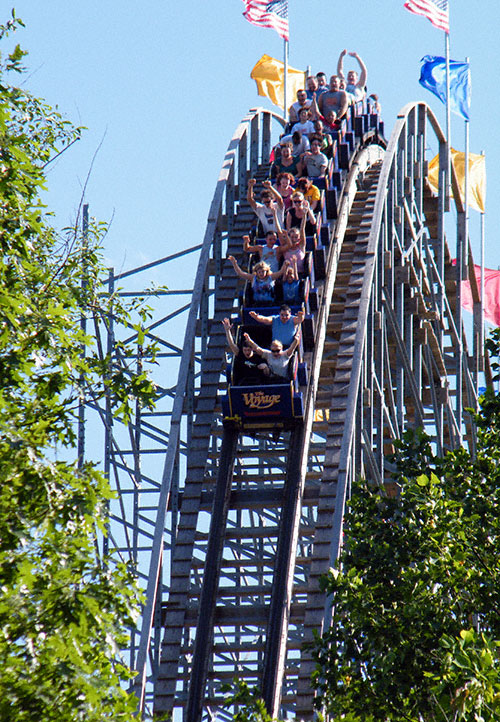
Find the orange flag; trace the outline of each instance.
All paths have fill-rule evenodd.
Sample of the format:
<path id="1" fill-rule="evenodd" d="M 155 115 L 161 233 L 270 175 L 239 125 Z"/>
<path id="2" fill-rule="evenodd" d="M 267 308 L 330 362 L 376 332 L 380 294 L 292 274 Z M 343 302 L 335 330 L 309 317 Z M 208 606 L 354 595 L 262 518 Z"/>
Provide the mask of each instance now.
<path id="1" fill-rule="evenodd" d="M 250 77 L 256 81 L 258 94 L 269 98 L 273 104 L 283 108 L 284 98 L 284 64 L 281 62 L 267 55 L 263 55 L 251 71 Z M 287 76 L 287 97 L 289 105 L 295 100 L 297 91 L 305 87 L 305 73 L 289 66 Z"/>
<path id="2" fill-rule="evenodd" d="M 472 208 L 480 212 L 485 212 L 486 180 L 485 156 L 471 153 L 469 153 L 469 201 L 468 205 Z M 452 163 L 456 173 L 459 185 L 462 201 L 464 200 L 465 175 L 465 153 L 457 151 L 451 147 Z M 439 155 L 437 155 L 429 162 L 428 175 L 428 181 L 434 191 L 438 193 Z"/>

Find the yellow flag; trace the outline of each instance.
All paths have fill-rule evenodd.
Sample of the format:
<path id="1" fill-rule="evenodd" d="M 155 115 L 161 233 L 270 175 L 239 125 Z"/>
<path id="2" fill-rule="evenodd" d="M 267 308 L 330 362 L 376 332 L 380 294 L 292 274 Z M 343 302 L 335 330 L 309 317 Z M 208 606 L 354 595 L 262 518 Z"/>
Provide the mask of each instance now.
<path id="1" fill-rule="evenodd" d="M 258 94 L 261 96 L 268 97 L 272 103 L 283 108 L 284 98 L 284 64 L 281 62 L 265 54 L 261 58 L 252 69 L 250 76 L 256 81 Z M 289 105 L 296 100 L 296 94 L 298 90 L 305 87 L 305 73 L 289 66 L 287 77 L 287 99 Z"/>
<path id="2" fill-rule="evenodd" d="M 469 153 L 469 206 L 475 210 L 483 213 L 485 209 L 486 183 L 485 156 L 471 153 Z M 457 151 L 451 148 L 452 163 L 456 173 L 462 200 L 464 200 L 465 170 L 465 153 Z M 429 164 L 428 175 L 428 181 L 434 191 L 438 192 L 439 162 L 439 155 L 436 155 Z"/>

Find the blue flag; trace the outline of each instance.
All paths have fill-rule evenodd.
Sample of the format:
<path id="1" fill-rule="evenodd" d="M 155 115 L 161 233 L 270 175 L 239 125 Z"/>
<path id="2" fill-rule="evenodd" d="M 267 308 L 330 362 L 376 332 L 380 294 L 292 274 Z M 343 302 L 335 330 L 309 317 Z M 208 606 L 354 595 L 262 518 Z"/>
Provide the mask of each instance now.
<path id="1" fill-rule="evenodd" d="M 450 60 L 450 110 L 469 121 L 471 87 L 469 65 L 468 63 Z M 446 105 L 446 62 L 445 57 L 425 55 L 421 61 L 421 73 L 419 81 L 422 86 L 437 96 Z"/>

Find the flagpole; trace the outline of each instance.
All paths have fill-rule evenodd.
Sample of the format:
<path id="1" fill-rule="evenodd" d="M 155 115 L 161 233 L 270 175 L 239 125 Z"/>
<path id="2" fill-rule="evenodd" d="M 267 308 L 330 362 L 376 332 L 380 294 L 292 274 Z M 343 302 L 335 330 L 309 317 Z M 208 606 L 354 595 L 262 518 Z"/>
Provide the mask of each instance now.
<path id="1" fill-rule="evenodd" d="M 450 52 L 449 33 L 445 31 L 445 53 L 446 75 L 446 135 L 447 143 L 446 172 L 447 176 L 445 210 L 450 211 L 451 187 L 451 121 L 450 98 Z"/>
<path id="2" fill-rule="evenodd" d="M 462 284 L 461 282 L 468 279 L 469 241 L 468 235 L 469 231 L 469 122 L 466 118 L 464 122 L 465 142 L 464 165 L 464 206 L 463 237 L 461 238 L 462 246 L 462 255 L 461 259 L 462 263 L 460 278 L 460 288 Z M 463 362 L 464 351 L 463 350 L 463 332 L 461 329 L 460 336 L 462 340 L 461 361 Z M 463 374 L 463 365 L 461 372 Z"/>
<path id="3" fill-rule="evenodd" d="M 287 91 L 288 81 L 288 54 L 289 50 L 288 46 L 288 42 L 285 38 L 284 43 L 284 102 L 283 117 L 286 123 L 288 116 L 287 118 L 288 103 Z"/>
<path id="4" fill-rule="evenodd" d="M 457 299 L 456 322 L 459 346 L 456 379 L 456 412 L 459 425 L 459 436 L 461 445 L 462 439 L 463 373 L 464 343 L 462 321 L 462 282 L 468 278 L 468 231 L 469 177 L 469 122 L 466 118 L 465 122 L 464 183 L 463 206 L 462 220 L 458 222 L 457 235 L 457 260 L 456 264 L 457 280 L 456 295 Z"/>
<path id="5" fill-rule="evenodd" d="M 480 329 L 479 338 L 480 352 L 479 356 L 480 360 L 480 370 L 484 372 L 484 286 L 485 264 L 484 258 L 485 234 L 485 212 L 481 211 L 481 231 L 480 235 L 481 247 L 480 252 L 481 274 L 480 281 L 481 285 L 480 294 Z M 484 156 L 484 150 L 480 154 Z"/>
<path id="6" fill-rule="evenodd" d="M 465 205 L 463 249 L 463 256 L 462 279 L 463 280 L 467 279 L 469 238 L 468 237 L 469 215 L 469 120 L 465 118 L 465 153 L 464 176 L 464 205 Z M 466 58 L 466 63 L 468 64 L 470 58 Z"/>
<path id="7" fill-rule="evenodd" d="M 462 297 L 461 284 L 463 276 L 463 252 L 464 244 L 460 234 L 464 226 L 459 223 L 457 229 L 457 265 L 456 270 L 457 278 L 456 295 L 457 299 L 456 318 L 456 325 L 458 337 L 458 355 L 456 373 L 456 416 L 458 427 L 458 445 L 462 446 L 462 404 L 463 349 L 462 311 L 461 306 Z M 450 211 L 450 206 L 452 194 L 451 142 L 451 119 L 450 96 L 450 52 L 449 29 L 445 34 L 446 93 L 446 172 L 447 178 L 445 200 L 445 211 Z"/>

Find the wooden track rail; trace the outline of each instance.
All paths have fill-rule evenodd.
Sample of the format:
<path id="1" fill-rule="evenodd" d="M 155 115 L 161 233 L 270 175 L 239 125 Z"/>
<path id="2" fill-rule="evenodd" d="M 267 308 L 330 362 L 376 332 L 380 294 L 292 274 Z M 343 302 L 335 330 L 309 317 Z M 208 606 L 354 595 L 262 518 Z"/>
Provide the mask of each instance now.
<path id="1" fill-rule="evenodd" d="M 229 263 L 205 263 L 215 271 L 214 304 L 203 326 L 203 352 L 199 390 L 193 411 L 185 476 L 177 498 L 180 510 L 173 538 L 168 584 L 163 595 L 157 566 L 152 561 L 148 598 L 150 620 L 144 623 L 138 695 L 143 700 L 147 674 L 153 681 L 154 716 L 173 714 L 174 721 L 231 720 L 233 710 L 225 710 L 221 685 L 236 677 L 260 689 L 272 717 L 314 720 L 314 693 L 310 680 L 315 663 L 306 644 L 330 622 L 330 601 L 319 589 L 320 576 L 338 563 L 343 539 L 343 519 L 353 480 L 361 476 L 395 494 L 388 455 L 406 428 L 424 427 L 440 452 L 467 442 L 473 450 L 475 430 L 464 408 L 475 405 L 474 367 L 465 342 L 456 301 L 457 282 L 445 236 L 443 175 L 438 196 L 433 195 L 427 182 L 425 152 L 431 132 L 444 158 L 445 142 L 435 118 L 423 103 L 405 106 L 387 145 L 369 115 L 353 118 L 349 136 L 339 140 L 335 213 L 323 219 L 329 233 L 324 233 L 326 277 L 318 286 L 318 307 L 314 321 L 314 350 L 307 355 L 309 375 L 303 424 L 277 438 L 264 431 L 250 436 L 222 429 L 218 396 L 225 391 L 223 318 L 237 309 L 238 283 Z M 241 257 L 241 237 L 253 220 L 243 192 L 248 174 L 240 171 L 237 189 L 228 182 L 227 196 L 237 193 L 236 213 L 226 228 L 226 253 Z M 155 613 L 162 632 L 157 665 L 145 671 Z M 249 170 L 260 181 L 266 176 L 265 156 Z M 458 227 L 462 222 L 463 210 L 454 178 Z M 160 518 L 155 536 L 163 536 L 165 520 Z M 163 500 L 165 514 L 171 502 L 167 493 Z"/>

